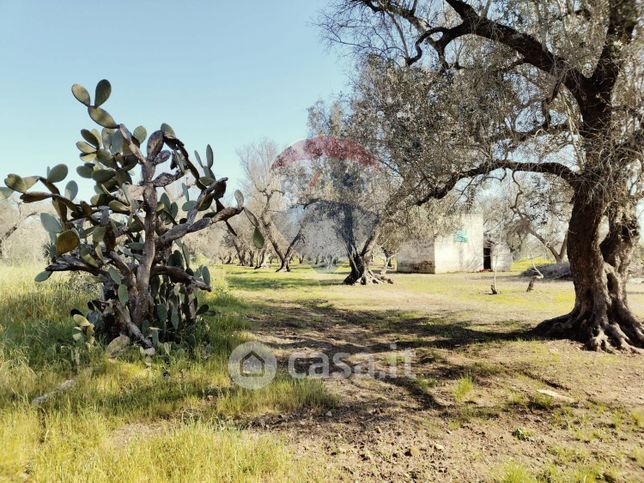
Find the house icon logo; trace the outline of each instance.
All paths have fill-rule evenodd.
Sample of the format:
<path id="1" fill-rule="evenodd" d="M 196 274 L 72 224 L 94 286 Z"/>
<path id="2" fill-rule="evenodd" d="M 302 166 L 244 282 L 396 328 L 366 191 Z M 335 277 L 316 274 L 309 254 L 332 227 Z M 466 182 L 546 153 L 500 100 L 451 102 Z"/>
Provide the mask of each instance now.
<path id="1" fill-rule="evenodd" d="M 252 351 L 244 357 L 240 362 L 240 373 L 245 377 L 261 377 L 266 373 L 264 360 L 257 354 L 253 351 Z"/>
<path id="2" fill-rule="evenodd" d="M 267 385 L 274 379 L 277 366 L 277 362 L 275 357 L 267 346 L 258 342 L 253 341 L 239 345 L 233 351 L 229 359 L 228 366 L 229 373 L 233 381 L 240 386 L 249 389 L 258 389 Z"/>

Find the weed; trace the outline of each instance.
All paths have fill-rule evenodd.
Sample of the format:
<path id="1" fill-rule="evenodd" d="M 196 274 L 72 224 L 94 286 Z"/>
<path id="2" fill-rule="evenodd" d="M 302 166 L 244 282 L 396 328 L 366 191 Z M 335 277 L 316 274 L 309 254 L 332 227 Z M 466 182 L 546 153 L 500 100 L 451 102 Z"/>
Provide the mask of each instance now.
<path id="1" fill-rule="evenodd" d="M 497 475 L 493 478 L 499 483 L 530 483 L 538 481 L 531 472 L 523 465 L 513 460 L 509 460 L 493 473 Z"/>
<path id="2" fill-rule="evenodd" d="M 456 385 L 454 389 L 454 399 L 458 402 L 464 401 L 468 394 L 472 391 L 473 387 L 473 379 L 469 373 L 460 378 L 456 381 Z"/>

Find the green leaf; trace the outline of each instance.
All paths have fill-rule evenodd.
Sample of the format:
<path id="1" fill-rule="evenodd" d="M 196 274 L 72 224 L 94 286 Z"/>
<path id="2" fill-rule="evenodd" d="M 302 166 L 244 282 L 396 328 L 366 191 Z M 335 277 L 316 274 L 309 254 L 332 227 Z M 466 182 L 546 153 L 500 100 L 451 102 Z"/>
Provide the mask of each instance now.
<path id="1" fill-rule="evenodd" d="M 38 177 L 33 177 L 23 178 L 15 174 L 9 174 L 5 180 L 5 185 L 14 191 L 24 193 L 27 191 L 38 181 Z"/>
<path id="2" fill-rule="evenodd" d="M 62 229 L 62 227 L 58 220 L 55 217 L 48 213 L 41 213 L 40 216 L 41 223 L 44 228 L 47 232 L 51 234 L 55 234 L 59 233 Z"/>
<path id="3" fill-rule="evenodd" d="M 100 226 L 96 226 L 92 234 L 92 239 L 94 244 L 97 244 L 103 241 L 106 233 L 106 227 Z"/>
<path id="4" fill-rule="evenodd" d="M 117 200 L 113 200 L 108 204 L 109 208 L 113 211 L 118 213 L 125 214 L 130 213 L 130 207 Z"/>
<path id="5" fill-rule="evenodd" d="M 85 162 L 91 162 L 96 160 L 97 158 L 97 153 L 87 153 L 83 154 L 80 154 L 80 159 Z"/>
<path id="6" fill-rule="evenodd" d="M 183 256 L 181 252 L 177 250 L 175 250 L 168 258 L 167 264 L 170 266 L 184 268 L 184 261 Z"/>
<path id="7" fill-rule="evenodd" d="M 139 145 L 142 144 L 147 136 L 147 132 L 146 130 L 143 126 L 139 126 L 134 130 L 133 135 L 133 136 L 139 143 Z"/>
<path id="8" fill-rule="evenodd" d="M 62 181 L 67 177 L 68 173 L 68 167 L 64 164 L 59 164 L 51 168 L 47 176 L 47 181 L 54 183 Z"/>
<path id="9" fill-rule="evenodd" d="M 190 254 L 187 245 L 184 243 L 182 243 L 181 246 L 183 257 L 185 261 L 186 265 L 187 268 L 190 269 Z"/>
<path id="10" fill-rule="evenodd" d="M 169 356 L 171 352 L 171 347 L 172 347 L 171 343 L 167 342 L 164 342 L 162 345 L 164 351 L 167 356 Z"/>
<path id="11" fill-rule="evenodd" d="M 77 100 L 89 108 L 91 102 L 89 92 L 82 86 L 78 84 L 74 84 L 71 89 L 74 96 Z"/>
<path id="12" fill-rule="evenodd" d="M 98 82 L 95 92 L 95 106 L 97 107 L 103 104 L 110 97 L 111 91 L 111 85 L 109 81 L 105 79 Z"/>
<path id="13" fill-rule="evenodd" d="M 263 236 L 259 230 L 258 228 L 255 228 L 252 239 L 253 243 L 253 244 L 257 249 L 261 249 L 264 247 L 265 241 Z"/>
<path id="14" fill-rule="evenodd" d="M 75 249 L 79 245 L 80 241 L 78 235 L 75 230 L 68 230 L 61 233 L 58 237 L 56 243 L 56 252 L 58 256 L 69 252 Z"/>
<path id="15" fill-rule="evenodd" d="M 177 203 L 173 202 L 170 206 L 170 208 L 169 212 L 173 219 L 178 215 L 179 208 Z"/>
<path id="16" fill-rule="evenodd" d="M 82 129 L 81 132 L 81 136 L 90 144 L 96 148 L 100 148 L 100 141 L 96 134 L 86 129 Z"/>
<path id="17" fill-rule="evenodd" d="M 171 203 L 168 195 L 165 192 L 161 195 L 160 200 L 160 201 L 164 206 L 167 210 L 170 210 Z"/>
<path id="18" fill-rule="evenodd" d="M 159 342 L 159 328 L 154 327 L 150 327 L 150 333 L 152 340 L 152 342 L 155 347 L 158 346 Z"/>
<path id="19" fill-rule="evenodd" d="M 114 129 L 118 127 L 118 126 L 110 114 L 106 111 L 99 107 L 89 107 L 88 112 L 91 118 L 98 124 L 106 128 Z"/>
<path id="20" fill-rule="evenodd" d="M 94 171 L 94 168 L 85 164 L 85 165 L 77 167 L 76 171 L 80 177 L 85 178 L 91 178 Z"/>
<path id="21" fill-rule="evenodd" d="M 183 211 L 188 212 L 197 206 L 197 202 L 193 200 L 194 201 L 187 201 L 182 207 Z"/>
<path id="22" fill-rule="evenodd" d="M 129 299 L 128 288 L 126 285 L 122 284 L 123 285 L 119 285 L 118 292 L 118 297 L 120 302 L 124 305 L 128 304 Z"/>
<path id="23" fill-rule="evenodd" d="M 207 164 L 208 168 L 212 168 L 214 163 L 214 156 L 212 148 L 208 143 L 206 150 Z"/>
<path id="24" fill-rule="evenodd" d="M 76 197 L 78 193 L 79 189 L 77 184 L 75 181 L 71 180 L 67 184 L 65 188 L 65 197 L 73 201 Z"/>
<path id="25" fill-rule="evenodd" d="M 164 134 L 169 137 L 176 137 L 174 130 L 173 131 L 172 127 L 165 123 L 163 123 L 160 128 L 161 132 L 162 130 Z"/>
<path id="26" fill-rule="evenodd" d="M 35 279 L 35 282 L 40 283 L 45 281 L 50 278 L 50 277 L 52 274 L 52 272 L 48 271 L 43 271 L 36 275 Z"/>
<path id="27" fill-rule="evenodd" d="M 167 307 L 163 304 L 158 304 L 157 306 L 156 304 L 156 309 L 157 315 L 160 321 L 164 324 L 165 324 L 168 318 L 168 316 Z"/>
<path id="28" fill-rule="evenodd" d="M 93 146 L 86 142 L 81 141 L 77 141 L 79 142 L 76 142 L 76 146 L 81 152 L 86 154 L 91 153 L 95 153 L 97 148 Z"/>
<path id="29" fill-rule="evenodd" d="M 116 173 L 114 171 L 110 170 L 98 169 L 100 170 L 97 170 L 93 171 L 91 176 L 92 178 L 93 179 L 99 183 L 104 183 L 108 181 L 113 178 Z"/>
<path id="30" fill-rule="evenodd" d="M 81 255 L 81 259 L 86 263 L 91 266 L 95 268 L 98 268 L 98 264 L 95 258 L 91 256 L 92 255 L 88 252 L 86 253 L 82 253 Z"/>
<path id="31" fill-rule="evenodd" d="M 216 182 L 217 181 L 212 178 L 207 176 L 202 176 L 204 177 L 200 177 L 198 181 L 203 185 L 207 187 Z"/>
<path id="32" fill-rule="evenodd" d="M 206 284 L 210 286 L 211 282 L 211 276 L 208 267 L 204 266 L 202 268 L 202 276 L 203 280 Z"/>
<path id="33" fill-rule="evenodd" d="M 179 320 L 179 314 L 177 308 L 173 306 L 171 312 L 170 318 L 173 328 L 174 326 L 175 331 L 178 330 L 180 318 Z"/>
<path id="34" fill-rule="evenodd" d="M 107 150 L 103 149 L 99 149 L 97 152 L 97 159 L 102 163 L 108 165 L 112 164 L 114 168 L 115 167 L 116 167 L 112 161 L 112 154 Z"/>
<path id="35" fill-rule="evenodd" d="M 121 285 L 122 283 L 122 276 L 120 272 L 114 267 L 108 267 L 108 272 L 111 278 L 117 285 Z"/>

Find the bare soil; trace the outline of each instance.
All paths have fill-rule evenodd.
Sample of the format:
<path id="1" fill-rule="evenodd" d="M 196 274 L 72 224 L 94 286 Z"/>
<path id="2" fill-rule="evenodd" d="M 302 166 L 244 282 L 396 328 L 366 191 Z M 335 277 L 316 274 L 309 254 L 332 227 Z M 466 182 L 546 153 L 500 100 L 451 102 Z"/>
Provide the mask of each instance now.
<path id="1" fill-rule="evenodd" d="M 251 422 L 257 430 L 283 434 L 298 455 L 328 469 L 329 478 L 350 481 L 380 480 L 389 481 L 523 481 L 525 474 L 547 481 L 574 481 L 592 478 L 609 481 L 642 481 L 644 429 L 643 359 L 639 356 L 592 353 L 569 341 L 546 341 L 532 338 L 529 331 L 542 319 L 570 305 L 572 285 L 564 281 L 540 283 L 536 291 L 525 295 L 526 279 L 506 276 L 498 284 L 506 298 L 486 295 L 490 275 L 394 276 L 395 285 L 378 287 L 339 287 L 332 276 L 304 289 L 294 277 L 293 282 L 266 292 L 251 286 L 238 286 L 246 300 L 262 308 L 253 317 L 256 337 L 273 348 L 284 371 L 290 354 L 301 353 L 296 366 L 300 371 L 321 360 L 317 354 L 348 354 L 345 361 L 364 370 L 364 362 L 373 359 L 377 371 L 389 373 L 384 377 L 356 374 L 341 378 L 339 366 L 331 365 L 332 375 L 323 382 L 337 400 L 337 406 L 326 413 L 268 414 Z M 643 315 L 644 287 L 632 287 L 631 300 L 636 311 Z M 403 374 L 405 350 L 412 351 L 411 374 Z"/>

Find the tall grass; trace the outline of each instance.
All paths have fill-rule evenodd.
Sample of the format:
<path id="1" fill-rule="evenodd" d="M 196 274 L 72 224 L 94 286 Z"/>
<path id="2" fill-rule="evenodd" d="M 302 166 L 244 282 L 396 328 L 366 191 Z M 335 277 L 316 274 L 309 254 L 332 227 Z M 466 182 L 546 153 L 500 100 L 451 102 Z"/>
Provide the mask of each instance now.
<path id="1" fill-rule="evenodd" d="M 261 480 L 282 481 L 302 479 L 307 469 L 293 460 L 284 442 L 235 429 L 248 418 L 265 413 L 284 413 L 306 407 L 323 410 L 334 402 L 317 381 L 294 381 L 282 376 L 261 391 L 247 391 L 232 385 L 227 372 L 227 358 L 233 348 L 250 337 L 248 317 L 253 308 L 237 299 L 228 289 L 222 274 L 214 271 L 217 288 L 203 299 L 213 311 L 195 334 L 197 342 L 190 346 L 174 345 L 169 356 L 158 356 L 148 366 L 134 347 L 117 360 L 108 360 L 101 348 L 85 353 L 82 367 L 76 366 L 71 355 L 72 347 L 70 309 L 84 307 L 91 296 L 65 282 L 65 275 L 56 275 L 43 284 L 34 284 L 33 277 L 40 268 L 0 266 L 0 480 L 67 481 L 164 481 L 195 480 L 230 481 Z M 60 383 L 72 377 L 75 383 L 69 390 L 54 392 Z M 30 401 L 45 393 L 52 393 L 51 397 L 38 408 Z"/>

